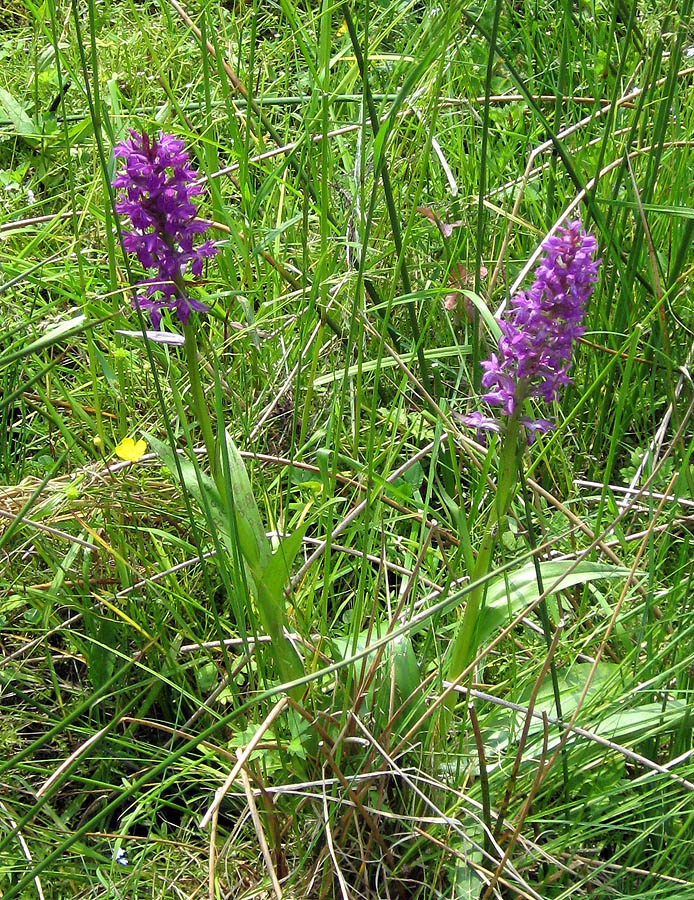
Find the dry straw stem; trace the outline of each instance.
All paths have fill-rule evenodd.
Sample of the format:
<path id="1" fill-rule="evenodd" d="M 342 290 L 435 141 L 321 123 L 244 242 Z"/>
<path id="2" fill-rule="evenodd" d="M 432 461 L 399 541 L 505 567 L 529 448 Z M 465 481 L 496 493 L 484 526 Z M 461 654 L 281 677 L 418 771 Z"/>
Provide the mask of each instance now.
<path id="1" fill-rule="evenodd" d="M 75 750 L 70 756 L 66 758 L 36 792 L 36 797 L 39 798 L 53 787 L 60 779 L 63 773 L 71 767 L 72 763 L 85 753 L 92 745 L 96 743 L 109 731 L 118 723 L 110 723 L 92 735 Z"/>
<path id="2" fill-rule="evenodd" d="M 136 583 L 116 593 L 113 599 L 118 599 L 151 583 L 155 583 L 168 575 L 195 565 L 216 555 L 216 551 L 209 551 L 200 556 L 192 557 Z M 532 490 L 563 514 L 574 527 L 578 528 L 592 540 L 595 536 L 589 526 L 553 495 L 529 477 L 528 484 Z M 384 495 L 379 498 L 383 503 L 435 530 L 436 536 L 455 546 L 459 540 L 433 520 L 424 520 L 420 514 Z M 86 467 L 76 474 L 88 474 L 95 480 L 118 472 L 133 466 L 145 465 L 159 460 L 155 453 L 146 454 L 136 462 L 126 461 L 111 464 L 103 468 Z M 318 466 L 298 460 L 241 450 L 241 456 L 245 459 L 285 466 L 291 466 L 317 474 L 321 471 Z M 24 523 L 71 542 L 81 544 L 93 551 L 93 545 L 68 533 L 36 521 L 24 519 Z M 375 564 L 383 564 L 383 560 L 379 557 L 337 544 L 331 544 L 335 549 L 348 555 L 364 557 Z M 60 626 L 13 654 L 10 658 L 27 651 L 60 629 L 79 620 L 81 614 L 77 614 Z M 600 540 L 597 547 L 616 565 L 624 565 L 610 544 Z M 365 483 L 338 473 L 335 477 L 339 483 L 365 491 L 369 487 Z M 409 577 L 413 572 L 395 563 L 385 561 L 385 568 Z M 222 646 L 219 641 L 182 646 L 181 653 L 201 647 Z M 24 492 L 20 488 L 12 490 L 11 499 L 20 506 Z M 439 592 L 444 589 L 420 575 L 421 582 L 434 590 Z M 324 542 L 318 539 L 306 537 L 304 542 L 321 547 Z M 0 515 L 10 519 L 16 517 L 11 512 L 0 510 Z M 197 448 L 196 455 L 204 455 L 204 448 Z M 226 643 L 232 646 L 237 639 L 230 639 Z M 658 497 L 663 496 L 649 492 L 647 496 Z M 473 441 L 467 440 L 471 446 L 477 446 Z M 65 479 L 58 479 L 62 485 Z"/>
<path id="3" fill-rule="evenodd" d="M 506 105 L 518 102 L 527 103 L 529 99 L 535 103 L 548 103 L 555 104 L 557 99 L 556 95 L 550 94 L 536 95 L 529 98 L 524 94 L 500 94 L 502 95 L 479 96 L 474 99 L 479 104 L 483 104 L 487 102 L 497 105 Z M 572 95 L 570 96 L 561 98 L 564 103 L 570 101 L 578 105 L 593 106 L 599 104 L 602 106 L 609 106 L 611 102 L 607 98 L 603 98 L 581 95 Z M 619 103 L 626 106 L 633 106 L 633 102 L 623 98 Z"/>
<path id="4" fill-rule="evenodd" d="M 421 694 L 423 695 L 438 675 L 437 671 L 433 671 L 413 690 L 409 696 L 403 699 L 400 707 L 392 711 L 389 720 L 385 725 L 382 733 L 387 736 L 390 732 L 393 724 L 401 712 L 405 708 Z M 439 589 L 423 598 L 416 604 L 418 608 L 434 601 L 443 594 L 451 591 L 451 585 L 447 588 Z M 532 555 L 544 554 L 554 543 L 562 538 L 558 536 L 534 548 Z M 418 730 L 431 713 L 427 712 L 420 719 L 418 724 L 407 734 L 405 741 L 409 740 L 413 735 L 414 729 Z M 372 764 L 375 758 L 375 752 L 372 747 L 364 763 L 367 766 Z M 456 683 L 444 681 L 442 686 L 446 687 L 450 686 L 457 691 L 463 691 L 462 687 Z M 415 625 L 421 618 L 427 614 L 426 609 L 423 614 L 410 618 L 410 624 Z M 579 658 L 592 663 L 593 659 L 580 653 Z M 396 748 L 399 753 L 405 743 L 401 741 Z M 524 615 L 521 620 L 522 624 L 530 624 Z M 544 632 L 539 628 L 539 633 L 544 636 Z"/>
<path id="5" fill-rule="evenodd" d="M 650 879 L 654 878 L 669 883 L 687 886 L 692 888 L 692 892 L 685 896 L 694 896 L 694 881 L 689 881 L 650 870 L 632 866 L 607 862 L 603 860 L 591 859 L 577 854 L 571 859 L 576 861 L 586 868 L 591 868 L 596 869 L 600 872 L 607 870 L 614 872 L 634 874 L 646 877 Z M 561 854 L 567 857 L 568 854 Z M 572 870 L 567 870 L 573 874 Z"/>
<path id="6" fill-rule="evenodd" d="M 285 695 L 279 700 L 259 727 L 232 769 L 224 783 L 215 793 L 214 799 L 200 823 L 200 828 L 205 829 L 210 822 L 213 814 L 218 811 L 224 797 L 238 776 L 240 771 L 272 723 L 288 704 L 288 699 Z"/>
<path id="7" fill-rule="evenodd" d="M 277 900 L 282 900 L 283 894 L 274 866 L 255 801 L 254 795 L 245 766 L 241 765 L 240 774 L 251 817 L 256 833 L 263 857 Z M 236 754 L 239 759 L 242 755 L 241 750 L 237 749 Z M 216 900 L 215 894 L 210 892 L 210 900 Z M 211 887 L 215 886 L 213 881 Z"/>
<path id="8" fill-rule="evenodd" d="M 312 143 L 317 143 L 326 138 L 332 138 L 361 130 L 361 123 L 342 126 L 325 133 L 316 133 L 299 141 L 289 142 L 270 150 L 248 157 L 247 164 L 255 164 L 285 154 L 290 154 L 303 144 L 307 140 Z M 241 166 L 241 162 L 236 162 L 207 175 L 202 175 L 198 182 L 202 184 L 207 181 L 230 174 L 238 170 Z"/>
<path id="9" fill-rule="evenodd" d="M 2 234 L 20 228 L 37 224 L 43 224 L 58 219 L 67 219 L 73 217 L 73 211 L 67 211 L 65 212 L 49 214 L 12 221 L 0 224 L 0 234 Z M 85 210 L 79 210 L 74 212 L 80 216 L 84 214 Z"/>
<path id="10" fill-rule="evenodd" d="M 315 718 L 314 716 L 292 698 L 288 698 L 290 706 L 314 728 L 321 738 L 319 748 L 333 771 L 338 781 L 345 791 L 356 809 L 361 815 L 382 851 L 387 862 L 392 869 L 395 865 L 395 861 L 388 847 L 380 834 L 377 824 L 367 809 L 362 803 L 359 795 L 351 788 L 347 779 L 335 760 L 332 751 L 337 742 L 332 740 L 330 736 Z"/>
<path id="11" fill-rule="evenodd" d="M 0 517 L 13 522 L 18 521 L 39 531 L 44 532 L 82 546 L 91 551 L 95 549 L 94 544 L 90 543 L 83 539 L 72 535 L 55 527 L 46 525 L 29 518 L 22 516 L 0 509 Z"/>
<path id="12" fill-rule="evenodd" d="M 323 783 L 323 813 L 327 846 L 329 854 L 335 868 L 343 900 L 351 900 L 347 884 L 338 861 L 333 841 L 327 802 L 327 794 L 325 788 L 325 780 Z"/>
<path id="13" fill-rule="evenodd" d="M 223 785 L 217 789 L 213 802 L 200 823 L 200 828 L 204 829 L 207 824 L 211 824 L 210 832 L 208 862 L 208 886 L 210 900 L 217 900 L 215 872 L 216 868 L 216 847 L 219 810 L 224 798 L 235 780 L 243 770 L 244 765 L 260 742 L 264 734 L 272 723 L 288 704 L 288 699 L 285 695 L 278 701 L 265 719 L 260 725 L 249 743 L 244 749 L 237 752 L 237 760 Z M 252 817 L 253 812 L 249 805 Z"/>
<path id="14" fill-rule="evenodd" d="M 531 478 L 526 478 L 527 483 L 530 488 L 564 515 L 569 521 L 583 532 L 593 543 L 591 547 L 597 547 L 611 562 L 623 568 L 624 563 L 604 539 L 609 530 L 596 539 L 593 530 L 568 508 L 540 485 Z M 622 511 L 624 515 L 636 505 L 636 501 L 646 489 L 647 485 L 652 481 L 652 476 L 642 489 Z M 637 584 L 636 589 L 644 597 L 645 591 Z M 654 605 L 654 610 L 659 618 L 662 615 L 658 607 Z"/>
<path id="15" fill-rule="evenodd" d="M 593 481 L 580 478 L 575 478 L 573 482 L 575 486 L 599 489 L 607 488 L 611 492 L 617 494 L 629 494 L 633 493 L 632 487 L 626 487 L 609 483 L 605 485 L 601 482 Z M 659 500 L 664 499 L 669 503 L 673 503 L 686 508 L 694 508 L 694 500 L 678 496 L 670 497 L 666 497 L 663 493 L 655 491 L 648 491 L 641 497 L 650 500 Z M 649 514 L 653 511 L 648 507 L 644 506 L 638 510 Z M 628 536 L 633 539 L 633 535 Z M 689 518 L 685 516 L 685 520 Z"/>
<path id="16" fill-rule="evenodd" d="M 487 196 L 491 198 L 500 195 L 505 195 L 512 189 L 522 184 L 525 179 L 529 180 L 548 170 L 551 165 L 551 161 L 546 161 L 532 169 L 525 175 L 513 179 L 501 185 L 490 190 Z M 603 142 L 604 136 L 599 136 L 590 140 L 582 146 L 586 148 L 597 146 Z M 612 137 L 615 138 L 628 134 L 631 129 L 626 127 L 612 131 Z M 511 213 L 502 213 L 506 217 L 512 222 Z M 536 229 L 537 233 L 542 233 L 540 229 Z"/>
<path id="17" fill-rule="evenodd" d="M 33 867 L 33 860 L 28 846 L 22 834 L 19 830 L 16 822 L 4 802 L 0 799 L 0 808 L 3 811 L 11 829 L 15 832 L 23 854 L 30 867 Z M 34 882 L 39 900 L 45 900 L 41 882 L 38 875 L 34 875 Z"/>
<path id="18" fill-rule="evenodd" d="M 72 218 L 73 214 L 83 218 L 89 211 L 80 209 L 73 212 L 71 210 L 14 220 L 0 224 L 0 234 L 27 227 L 48 223 L 55 220 Z M 306 141 L 302 140 L 283 144 L 275 148 L 249 157 L 246 163 L 255 164 L 273 158 L 279 155 L 290 154 Z M 350 124 L 330 131 L 325 134 L 317 133 L 310 136 L 308 140 L 314 143 L 322 141 L 324 137 L 328 139 L 357 131 L 361 128 L 361 124 Z M 227 175 L 241 168 L 238 162 L 220 169 L 208 175 L 203 175 L 198 179 L 198 183 L 203 184 L 209 180 Z M 30 270 L 8 283 L 1 285 L 0 289 L 5 290 L 13 283 L 31 272 Z M 39 262 L 41 266 L 60 257 L 62 252 Z M 222 223 L 210 222 L 211 226 L 228 232 L 227 228 Z M 287 274 L 285 270 L 278 264 L 271 262 L 282 275 Z"/>
<path id="19" fill-rule="evenodd" d="M 628 759 L 648 770 L 663 775 L 688 790 L 692 790 L 694 785 L 670 770 L 681 760 L 673 760 L 666 765 L 661 765 L 634 751 L 585 728 L 574 725 L 569 725 L 557 719 L 550 718 L 544 713 L 536 713 L 533 708 L 538 689 L 546 676 L 546 671 L 557 645 L 563 623 L 560 624 L 555 633 L 549 652 L 545 658 L 543 669 L 537 680 L 528 707 L 479 690 L 460 685 L 453 686 L 456 691 L 468 697 L 472 698 L 523 714 L 526 720 L 516 760 L 519 763 L 530 719 L 533 718 L 584 738 Z M 386 767 L 382 766 L 378 771 L 363 774 L 360 779 L 367 788 L 372 779 L 382 778 L 391 775 Z M 564 868 L 559 860 L 552 857 L 541 848 L 521 836 L 520 840 L 542 855 L 559 868 Z M 502 822 L 502 815 L 500 811 L 494 836 L 498 837 L 499 822 L 508 829 L 506 822 Z M 436 676 L 434 672 L 422 685 L 423 690 Z M 376 753 L 372 747 L 367 763 L 375 757 Z M 432 819 L 432 824 L 447 824 L 441 819 Z M 594 659 L 585 656 L 586 661 L 594 663 Z M 384 815 L 383 811 L 372 811 L 380 816 Z M 389 732 L 390 722 L 385 727 L 384 732 Z M 444 687 L 449 687 L 451 682 L 444 681 Z M 440 790 L 442 785 L 434 784 Z M 343 818 L 343 827 L 347 826 Z M 683 758 L 689 757 L 689 752 Z M 461 794 L 461 799 L 467 799 Z M 506 797 L 503 804 L 507 804 Z"/>

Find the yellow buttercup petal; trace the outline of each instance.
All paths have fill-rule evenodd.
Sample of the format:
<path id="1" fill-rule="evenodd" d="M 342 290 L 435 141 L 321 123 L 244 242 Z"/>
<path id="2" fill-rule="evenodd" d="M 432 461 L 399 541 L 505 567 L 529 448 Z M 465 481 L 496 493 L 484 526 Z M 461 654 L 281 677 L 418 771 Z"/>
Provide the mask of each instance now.
<path id="1" fill-rule="evenodd" d="M 130 437 L 125 437 L 115 448 L 115 453 L 120 459 L 133 462 L 137 461 L 143 456 L 147 449 L 147 445 L 145 441 L 141 439 L 136 442 Z"/>

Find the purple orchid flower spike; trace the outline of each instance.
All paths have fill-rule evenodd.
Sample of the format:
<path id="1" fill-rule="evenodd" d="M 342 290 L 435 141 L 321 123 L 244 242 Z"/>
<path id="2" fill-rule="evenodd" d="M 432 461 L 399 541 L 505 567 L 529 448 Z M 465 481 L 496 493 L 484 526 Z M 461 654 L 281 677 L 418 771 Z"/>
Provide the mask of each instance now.
<path id="1" fill-rule="evenodd" d="M 592 259 L 597 247 L 596 239 L 584 230 L 580 220 L 575 220 L 544 241 L 543 246 L 545 253 L 537 268 L 535 280 L 529 289 L 512 297 L 505 318 L 500 321 L 501 335 L 497 352 L 483 363 L 482 386 L 488 390 L 482 397 L 489 405 L 500 407 L 501 414 L 508 417 L 513 416 L 527 398 L 536 398 L 548 403 L 558 398 L 561 388 L 570 383 L 569 372 L 572 364 L 573 344 L 585 331 L 584 321 L 587 302 L 593 293 L 600 261 Z M 500 431 L 497 419 L 476 412 L 462 418 L 464 422 L 480 431 Z M 545 419 L 521 418 L 529 439 L 552 428 L 552 423 Z"/>
<path id="2" fill-rule="evenodd" d="M 208 230 L 209 224 L 197 218 L 197 207 L 191 198 L 202 194 L 197 171 L 188 165 L 189 156 L 181 140 L 163 133 L 152 139 L 146 134 L 130 130 L 130 137 L 114 147 L 114 155 L 125 162 L 112 184 L 119 190 L 116 211 L 129 219 L 133 230 L 122 232 L 125 250 L 134 253 L 144 268 L 154 270 L 155 276 L 138 284 L 145 291 L 134 299 L 133 305 L 148 313 L 155 328 L 159 328 L 164 309 L 172 310 L 183 325 L 187 324 L 191 311 L 206 312 L 209 307 L 189 296 L 184 280 L 187 270 L 197 277 L 201 274 L 204 260 L 218 252 L 212 241 L 206 241 L 196 248 L 194 239 Z"/>

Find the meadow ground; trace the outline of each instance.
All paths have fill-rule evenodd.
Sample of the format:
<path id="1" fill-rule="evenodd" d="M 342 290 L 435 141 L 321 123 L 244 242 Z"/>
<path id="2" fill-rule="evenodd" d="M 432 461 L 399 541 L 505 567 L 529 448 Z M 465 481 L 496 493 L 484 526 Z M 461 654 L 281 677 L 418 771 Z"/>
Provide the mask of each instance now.
<path id="1" fill-rule="evenodd" d="M 172 0 L 3 0 L 0 23 L 0 896 L 10 898 L 452 898 L 693 898 L 694 868 L 692 424 L 694 53 L 693 0 L 532 0 L 520 2 Z M 568 382 L 545 401 L 524 398 L 533 378 L 512 380 L 519 410 L 505 417 L 483 400 L 482 373 L 523 287 L 531 285 L 546 236 L 577 217 L 596 239 L 601 262 Z M 177 270 L 171 304 L 187 297 L 208 307 L 184 324 L 165 310 L 158 335 L 134 287 L 180 250 L 171 199 L 152 231 L 159 243 L 152 262 L 131 252 L 129 214 L 116 212 L 114 180 L 126 161 L 112 152 L 130 133 L 180 138 L 200 176 L 195 201 L 217 253 Z M 500 432 L 480 436 L 464 419 L 496 412 Z M 528 444 L 518 415 L 553 424 Z M 547 330 L 566 335 L 566 317 L 547 316 Z"/>

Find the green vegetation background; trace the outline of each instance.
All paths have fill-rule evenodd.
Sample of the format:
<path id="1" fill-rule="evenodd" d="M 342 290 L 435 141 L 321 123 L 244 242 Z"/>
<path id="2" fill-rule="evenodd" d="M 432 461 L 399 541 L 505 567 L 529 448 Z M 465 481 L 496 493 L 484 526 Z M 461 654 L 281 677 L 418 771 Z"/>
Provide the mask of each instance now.
<path id="1" fill-rule="evenodd" d="M 271 896 L 273 873 L 286 897 L 454 897 L 505 897 L 693 897 L 692 630 L 692 233 L 694 29 L 691 0 L 627 2 L 294 2 L 5 1 L 0 11 L 0 800 L 0 891 L 5 898 L 170 898 Z M 206 467 L 188 405 L 189 371 L 179 348 L 143 340 L 128 288 L 140 273 L 120 253 L 109 186 L 114 170 L 112 148 L 132 128 L 179 134 L 207 180 L 202 209 L 222 247 L 196 288 L 214 307 L 201 328 L 200 371 L 216 424 L 242 451 L 262 521 L 271 539 L 305 529 L 287 600 L 287 622 L 309 678 L 297 705 L 277 712 L 239 778 L 229 787 L 210 832 L 199 824 L 237 759 L 280 699 L 279 679 L 244 567 L 194 477 Z M 458 418 L 478 408 L 479 362 L 491 347 L 489 324 L 549 229 L 572 203 L 600 243 L 603 266 L 569 388 L 553 411 L 557 429 L 526 453 L 527 495 L 519 489 L 497 558 L 474 679 L 463 686 L 450 734 L 442 740 L 434 710 L 469 571 L 493 497 L 498 448 L 477 446 Z M 581 566 L 571 584 L 509 627 L 577 559 Z M 186 491 L 160 442 L 187 452 L 193 462 Z M 134 463 L 119 462 L 115 447 L 144 435 L 148 452 Z M 574 712 L 576 726 L 553 765 L 542 772 Z"/>

